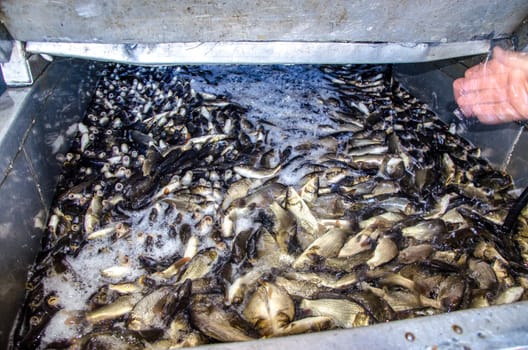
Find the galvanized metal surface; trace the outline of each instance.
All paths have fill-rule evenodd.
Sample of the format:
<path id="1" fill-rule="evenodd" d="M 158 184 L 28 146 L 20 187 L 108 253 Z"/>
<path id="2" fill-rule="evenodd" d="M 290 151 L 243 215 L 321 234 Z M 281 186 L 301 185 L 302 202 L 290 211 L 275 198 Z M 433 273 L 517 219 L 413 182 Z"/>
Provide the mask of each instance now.
<path id="1" fill-rule="evenodd" d="M 463 1 L 456 0 L 434 1 L 407 0 L 403 1 L 387 0 L 358 0 L 304 1 L 300 0 L 236 1 L 229 0 L 214 2 L 202 0 L 158 1 L 154 4 L 146 0 L 65 0 L 61 1 L 33 0 L 3 0 L 1 5 L 2 19 L 12 36 L 17 40 L 30 41 L 125 43 L 212 42 L 239 41 L 310 41 L 397 42 L 446 42 L 465 41 L 511 33 L 528 13 L 528 3 L 524 0 L 485 0 Z"/>
<path id="2" fill-rule="evenodd" d="M 39 249 L 42 229 L 46 222 L 50 204 L 62 164 L 56 158 L 57 153 L 66 151 L 69 146 L 69 139 L 66 134 L 67 128 L 82 117 L 91 96 L 87 91 L 93 91 L 95 84 L 89 62 L 76 60 L 63 60 L 51 65 L 31 89 L 27 88 L 8 89 L 0 98 L 0 286 L 0 309 L 2 313 L 0 320 L 0 349 L 6 349 L 10 329 L 24 295 L 27 272 Z"/>
<path id="3" fill-rule="evenodd" d="M 10 164 L 12 164 L 16 153 L 19 147 L 19 142 L 22 138 L 27 126 L 17 127 L 13 125 L 15 122 L 26 97 L 30 93 L 30 88 L 19 88 L 17 89 L 10 89 L 5 93 L 0 96 L 0 179 L 0 183 L 3 182 L 10 168 Z"/>
<path id="4" fill-rule="evenodd" d="M 490 46 L 489 40 L 475 40 L 466 42 L 454 42 L 434 44 L 368 43 L 306 42 L 208 42 L 145 44 L 137 44 L 133 45 L 123 44 L 73 43 L 27 42 L 26 51 L 36 53 L 45 53 L 50 55 L 76 57 L 108 61 L 150 65 L 159 64 L 209 64 L 213 63 L 266 64 L 286 63 L 293 64 L 318 64 L 369 63 L 373 64 L 384 63 L 422 62 L 483 53 L 488 51 Z"/>
<path id="5" fill-rule="evenodd" d="M 24 47 L 22 43 L 18 41 L 15 44 L 11 52 L 8 62 L 2 63 L 1 68 L 4 80 L 9 86 L 28 86 L 33 84 L 33 76 L 31 72 L 31 68 L 28 60 L 27 60 Z"/>
<path id="6" fill-rule="evenodd" d="M 48 62 L 38 55 L 28 55 L 25 49 L 25 44 L 19 41 L 14 41 L 8 62 L 1 63 L 1 69 L 3 80 L 7 86 L 14 87 L 30 86 L 44 69 L 47 66 Z"/>

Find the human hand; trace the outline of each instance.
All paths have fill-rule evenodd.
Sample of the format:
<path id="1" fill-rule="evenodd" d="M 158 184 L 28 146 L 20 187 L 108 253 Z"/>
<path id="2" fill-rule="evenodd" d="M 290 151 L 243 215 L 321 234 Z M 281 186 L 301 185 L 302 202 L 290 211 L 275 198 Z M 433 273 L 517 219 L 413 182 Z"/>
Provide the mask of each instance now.
<path id="1" fill-rule="evenodd" d="M 466 117 L 476 116 L 483 124 L 495 124 L 519 120 L 528 119 L 528 54 L 524 53 L 506 51 L 496 46 L 493 51 L 493 58 L 486 63 L 482 63 L 467 70 L 464 77 L 454 81 L 453 85 L 455 100 Z"/>

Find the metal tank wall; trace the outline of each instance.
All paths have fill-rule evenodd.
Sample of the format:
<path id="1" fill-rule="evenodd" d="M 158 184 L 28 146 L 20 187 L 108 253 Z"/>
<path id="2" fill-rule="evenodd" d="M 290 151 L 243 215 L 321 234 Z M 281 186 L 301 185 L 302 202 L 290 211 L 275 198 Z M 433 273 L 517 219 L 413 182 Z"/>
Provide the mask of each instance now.
<path id="1" fill-rule="evenodd" d="M 15 39 L 28 42 L 34 52 L 51 50 L 51 46 L 38 46 L 38 42 L 119 43 L 125 60 L 138 60 L 136 53 L 149 52 L 152 43 L 203 41 L 214 42 L 232 41 L 230 49 L 239 47 L 241 41 L 267 41 L 275 49 L 277 42 L 304 42 L 301 48 L 310 48 L 307 42 L 398 42 L 397 51 L 387 51 L 383 43 L 357 59 L 375 59 L 379 62 L 397 61 L 400 53 L 407 61 L 414 59 L 433 60 L 432 50 L 454 42 L 466 43 L 450 56 L 459 56 L 475 39 L 488 39 L 513 32 L 528 12 L 528 3 L 524 0 L 505 2 L 497 0 L 427 2 L 425 7 L 422 1 L 363 0 L 326 2 L 324 8 L 316 2 L 291 1 L 225 2 L 214 4 L 205 1 L 189 0 L 176 2 L 162 1 L 154 7 L 147 1 L 84 1 L 68 0 L 59 2 L 20 0 L 3 0 L 0 5 L 0 18 Z M 96 66 L 92 61 L 61 59 L 50 64 L 31 88 L 9 89 L 0 96 L 0 286 L 0 348 L 5 348 L 18 309 L 24 295 L 27 272 L 39 249 L 42 230 L 45 225 L 60 168 L 57 156 L 69 147 L 68 128 L 82 118 L 94 88 Z M 424 348 L 505 347 L 528 343 L 527 301 L 516 304 L 479 310 L 468 310 L 417 320 L 398 321 L 366 328 L 289 337 L 249 343 L 218 345 L 224 349 L 302 347 L 314 349 L 324 346 L 339 349 L 381 347 L 391 344 L 393 348 Z M 493 163 L 511 173 L 519 187 L 528 185 L 528 133 L 522 125 L 514 124 L 493 127 L 471 124 L 459 126 L 459 131 L 469 140 L 482 147 L 484 155 Z M 393 70 L 405 87 L 428 104 L 448 123 L 453 121 L 452 81 L 476 60 L 465 61 L 441 61 L 419 65 L 397 66 Z M 328 51 L 312 51 L 308 57 L 323 60 L 319 55 Z M 462 333 L 454 332 L 454 324 L 462 328 Z M 410 43 L 433 43 L 424 47 Z M 348 46 L 353 54 L 358 46 Z M 147 45 L 137 49 L 137 42 Z M 227 60 L 242 59 L 235 55 Z"/>
<path id="2" fill-rule="evenodd" d="M 499 125 L 485 125 L 480 123 L 475 119 L 471 119 L 460 121 L 453 113 L 457 106 L 454 100 L 452 84 L 455 79 L 463 77 L 466 70 L 475 65 L 486 61 L 488 55 L 478 55 L 469 57 L 431 62 L 396 65 L 394 69 L 395 75 L 405 88 L 424 102 L 447 124 L 451 123 L 458 134 L 481 148 L 483 156 L 487 159 L 496 167 L 504 170 L 512 176 L 517 187 L 522 188 L 528 186 L 528 155 L 526 151 L 528 147 L 528 131 L 526 122 L 510 123 Z M 498 45 L 506 49 L 514 49 L 528 53 L 528 18 L 526 18 L 516 30 L 511 38 L 493 41 L 491 45 Z"/>
<path id="3" fill-rule="evenodd" d="M 25 44 L 26 52 L 145 64 L 224 63 L 262 64 L 269 63 L 368 63 L 422 62 L 487 52 L 490 39 L 511 34 L 528 13 L 528 2 L 521 0 L 502 1 L 496 0 L 477 0 L 470 2 L 451 0 L 437 2 L 413 0 L 398 1 L 390 0 L 331 0 L 322 2 L 273 0 L 269 1 L 231 1 L 213 2 L 200 0 L 170 1 L 157 1 L 155 6 L 145 0 L 95 0 L 85 1 L 5 0 L 0 3 L 0 19 L 14 39 Z"/>
<path id="4" fill-rule="evenodd" d="M 51 64 L 44 73 L 31 88 L 10 88 L 0 96 L 0 301 L 0 348 L 5 349 L 13 321 L 25 293 L 25 284 L 28 270 L 40 248 L 42 229 L 46 224 L 48 212 L 60 170 L 60 163 L 55 157 L 61 152 L 65 152 L 69 146 L 67 130 L 71 125 L 82 118 L 96 81 L 93 75 L 94 64 L 87 61 L 64 59 Z"/>
<path id="5" fill-rule="evenodd" d="M 129 0 L 90 0 L 86 1 L 72 0 L 54 1 L 36 0 L 3 0 L 0 9 L 0 17 L 14 38 L 21 41 L 75 42 L 136 44 L 141 43 L 251 41 L 378 42 L 461 42 L 492 37 L 513 32 L 528 12 L 528 3 L 523 0 L 475 0 L 470 2 L 454 0 L 434 1 L 406 0 L 369 0 L 289 1 L 279 0 L 257 1 L 224 1 L 214 2 L 201 0 L 161 1 Z"/>
<path id="6" fill-rule="evenodd" d="M 81 120 L 95 87 L 97 64 L 92 61 L 69 59 L 59 59 L 49 65 L 42 75 L 31 88 L 8 89 L 0 98 L 0 222 L 0 307 L 2 314 L 0 321 L 0 348 L 6 347 L 15 316 L 24 295 L 27 272 L 39 249 L 42 229 L 46 224 L 49 209 L 60 169 L 59 155 L 68 150 L 71 133 L 70 126 Z M 515 304 L 484 309 L 466 310 L 427 318 L 392 322 L 359 329 L 335 331 L 280 338 L 248 343 L 235 343 L 216 346 L 225 349 L 242 349 L 249 348 L 270 349 L 278 347 L 296 346 L 300 344 L 309 349 L 316 349 L 326 343 L 337 349 L 362 348 L 390 344 L 395 349 L 420 348 L 436 345 L 440 348 L 450 348 L 469 344 L 476 347 L 485 347 L 491 344 L 497 348 L 528 343 L 528 324 L 525 317 L 528 306 L 528 301 Z M 451 111 L 452 101 L 449 79 L 435 85 L 436 90 L 430 91 L 421 74 L 404 74 L 410 67 L 394 66 L 395 74 L 415 92 L 421 92 L 424 98 L 436 96 L 431 103 L 443 119 L 448 120 L 451 115 L 443 110 Z M 521 133 L 521 137 L 513 140 L 510 136 L 521 131 L 521 126 L 513 124 L 497 129 L 490 129 L 489 133 L 495 133 L 504 147 L 491 155 L 494 162 L 512 169 L 520 162 L 528 162 L 526 154 L 519 150 L 506 164 L 504 157 L 515 144 L 522 151 L 521 142 L 526 142 L 526 133 Z M 442 65 L 448 66 L 453 62 L 437 62 L 428 74 L 440 75 L 445 73 Z M 473 130 L 478 139 L 487 140 L 490 134 Z M 526 166 L 522 176 L 517 178 L 520 185 L 526 182 Z M 409 77 L 420 78 L 424 81 L 414 81 L 411 87 Z"/>

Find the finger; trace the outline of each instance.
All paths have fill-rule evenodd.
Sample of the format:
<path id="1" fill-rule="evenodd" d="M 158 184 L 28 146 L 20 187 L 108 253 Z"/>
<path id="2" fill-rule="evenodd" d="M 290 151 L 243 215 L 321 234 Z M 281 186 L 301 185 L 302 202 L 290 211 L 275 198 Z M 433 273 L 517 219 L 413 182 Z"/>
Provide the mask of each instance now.
<path id="1" fill-rule="evenodd" d="M 475 116 L 475 114 L 471 106 L 466 106 L 462 107 L 459 107 L 460 110 L 465 117 L 471 117 Z"/>
<path id="2" fill-rule="evenodd" d="M 508 91 L 505 89 L 487 89 L 483 90 L 478 90 L 472 91 L 468 93 L 460 95 L 456 100 L 458 104 L 461 108 L 478 104 L 487 104 L 504 102 L 508 102 Z"/>
<path id="3" fill-rule="evenodd" d="M 501 103 L 485 104 L 473 105 L 472 108 L 473 115 L 477 117 L 482 123 L 489 124 L 496 124 L 518 120 L 523 119 L 510 104 L 506 102 L 499 102 Z"/>
<path id="4" fill-rule="evenodd" d="M 508 85 L 508 74 L 496 74 L 492 75 L 484 76 L 472 78 L 464 78 L 458 87 L 461 94 L 466 94 L 472 91 L 490 89 L 505 89 Z"/>
<path id="5" fill-rule="evenodd" d="M 508 93 L 503 89 L 499 90 L 495 89 L 489 89 L 487 90 L 478 90 L 464 95 L 460 95 L 456 100 L 459 107 L 465 116 L 477 116 L 483 110 L 487 110 L 487 106 L 481 106 L 484 105 L 498 105 L 500 106 L 509 102 L 508 97 Z M 506 111 L 501 111 L 502 114 Z"/>
<path id="6" fill-rule="evenodd" d="M 520 115 L 528 119 L 528 72 L 524 74 L 521 70 L 514 69 L 511 73 L 508 87 L 507 92 L 508 100 L 512 106 Z"/>
<path id="7" fill-rule="evenodd" d="M 453 91 L 455 99 L 455 100 L 459 99 L 457 98 L 462 95 L 462 89 L 464 78 L 458 78 L 460 79 L 456 79 L 453 83 Z"/>
<path id="8" fill-rule="evenodd" d="M 472 106 L 475 104 L 461 104 L 460 99 L 463 95 L 458 95 L 460 96 L 455 96 L 455 100 L 460 110 L 464 116 L 469 117 L 473 116 L 474 114 L 472 108 Z"/>
<path id="9" fill-rule="evenodd" d="M 492 58 L 476 65 L 466 70 L 464 77 L 473 77 L 485 73 L 502 73 L 507 71 L 508 67 L 506 66 L 500 61 Z"/>
<path id="10" fill-rule="evenodd" d="M 480 64 L 474 66 L 466 70 L 465 74 L 464 75 L 465 78 L 473 78 L 481 74 L 484 68 L 484 63 L 480 63 Z"/>
<path id="11" fill-rule="evenodd" d="M 471 104 L 469 104 L 461 105 L 460 99 L 463 95 L 461 89 L 462 84 L 463 86 L 463 78 L 459 79 L 457 79 L 453 84 L 454 97 L 456 102 L 459 107 L 459 108 L 463 115 L 467 117 L 471 117 L 473 114 L 471 107 Z"/>
<path id="12" fill-rule="evenodd" d="M 496 46 L 493 51 L 493 56 L 496 61 L 501 64 L 511 68 L 515 68 L 523 70 L 528 72 L 528 53 L 520 52 L 506 51 Z"/>
<path id="13" fill-rule="evenodd" d="M 486 76 L 491 75 L 507 73 L 509 68 L 503 64 L 494 60 L 491 60 L 486 63 L 482 63 L 477 66 L 471 68 L 466 71 L 465 76 L 467 78 L 474 78 Z"/>

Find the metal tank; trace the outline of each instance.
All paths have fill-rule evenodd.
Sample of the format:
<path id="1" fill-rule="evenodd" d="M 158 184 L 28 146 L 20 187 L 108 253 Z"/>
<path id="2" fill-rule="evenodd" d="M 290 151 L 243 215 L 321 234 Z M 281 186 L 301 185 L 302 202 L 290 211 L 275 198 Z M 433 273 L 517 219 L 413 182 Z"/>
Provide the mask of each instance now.
<path id="1" fill-rule="evenodd" d="M 54 1 L 4 0 L 0 5 L 0 18 L 5 26 L 0 32 L 0 59 L 4 80 L 0 86 L 0 308 L 0 347 L 5 348 L 19 307 L 24 295 L 27 272 L 37 253 L 60 169 L 54 155 L 69 148 L 67 127 L 82 118 L 95 87 L 98 60 L 139 64 L 232 64 L 373 63 L 397 63 L 393 70 L 403 85 L 428 104 L 447 123 L 455 122 L 451 83 L 469 66 L 479 61 L 497 43 L 527 50 L 528 4 L 525 0 L 502 1 L 494 0 L 459 1 L 369 0 L 309 2 L 305 1 L 229 1 L 216 2 L 193 0 L 152 2 L 140 0 L 121 1 L 73 0 Z M 243 343 L 214 345 L 224 349 L 293 347 L 350 349 L 372 348 L 425 349 L 509 348 L 528 345 L 528 301 L 509 305 L 464 311 L 355 329 L 334 331 Z M 528 185 L 528 157 L 524 151 L 528 145 L 528 134 L 520 123 L 489 127 L 473 123 L 457 129 L 463 136 L 482 148 L 484 155 L 496 166 L 509 172 L 520 189 Z"/>

